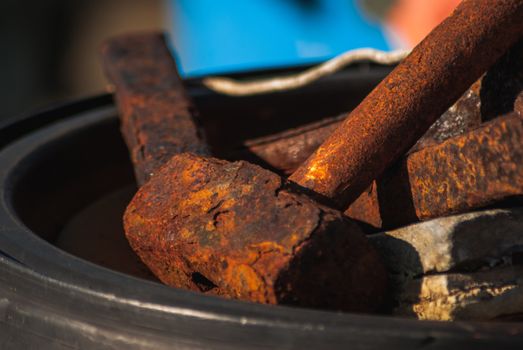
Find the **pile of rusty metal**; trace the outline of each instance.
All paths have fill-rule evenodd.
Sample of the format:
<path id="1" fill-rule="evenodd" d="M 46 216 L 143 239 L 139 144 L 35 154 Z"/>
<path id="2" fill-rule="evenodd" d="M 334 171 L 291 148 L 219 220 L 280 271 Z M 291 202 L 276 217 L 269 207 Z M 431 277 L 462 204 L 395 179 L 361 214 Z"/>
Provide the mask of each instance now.
<path id="1" fill-rule="evenodd" d="M 523 209 L 518 208 L 523 190 L 523 1 L 481 1 L 465 1 L 374 89 L 359 106 L 345 116 L 329 118 L 280 133 L 248 141 L 227 155 L 227 160 L 214 158 L 198 119 L 198 114 L 183 86 L 161 33 L 145 33 L 122 36 L 108 41 L 101 50 L 105 71 L 115 88 L 122 129 L 141 186 L 126 210 L 123 226 L 132 248 L 162 283 L 214 295 L 263 303 L 295 305 L 347 311 L 392 313 L 428 319 L 491 319 L 523 313 L 522 269 L 518 265 L 523 249 Z M 278 174 L 247 161 L 257 160 L 280 172 Z"/>

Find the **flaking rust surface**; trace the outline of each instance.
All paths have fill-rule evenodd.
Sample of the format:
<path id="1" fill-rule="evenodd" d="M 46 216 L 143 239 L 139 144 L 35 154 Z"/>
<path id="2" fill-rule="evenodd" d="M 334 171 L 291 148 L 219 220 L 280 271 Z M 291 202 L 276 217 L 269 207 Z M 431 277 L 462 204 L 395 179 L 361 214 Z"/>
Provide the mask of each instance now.
<path id="1" fill-rule="evenodd" d="M 203 158 L 189 154 L 175 155 L 148 183 L 141 188 L 128 207 L 124 219 L 125 230 L 132 247 L 164 283 L 173 286 L 202 291 L 227 297 L 266 303 L 299 305 L 351 311 L 372 311 L 381 304 L 386 282 L 385 272 L 379 258 L 357 226 L 339 212 L 317 204 L 292 185 L 273 173 L 246 162 L 228 162 L 212 158 Z"/>
<path id="2" fill-rule="evenodd" d="M 174 154 L 185 152 L 194 152 L 200 154 L 209 154 L 208 149 L 204 141 L 204 137 L 197 124 L 197 116 L 190 100 L 185 92 L 174 62 L 166 46 L 164 36 L 160 33 L 144 33 L 117 37 L 106 42 L 102 48 L 102 59 L 106 74 L 116 89 L 116 99 L 119 107 L 122 132 L 130 152 L 138 182 L 142 184 L 163 164 Z"/>

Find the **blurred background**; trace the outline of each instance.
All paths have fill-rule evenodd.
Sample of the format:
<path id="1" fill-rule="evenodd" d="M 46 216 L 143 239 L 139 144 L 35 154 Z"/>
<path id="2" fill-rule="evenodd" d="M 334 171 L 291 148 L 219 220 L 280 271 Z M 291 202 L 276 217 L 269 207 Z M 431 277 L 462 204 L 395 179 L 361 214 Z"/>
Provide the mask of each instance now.
<path id="1" fill-rule="evenodd" d="M 12 117 L 62 101 L 104 92 L 106 81 L 99 65 L 98 50 L 103 39 L 123 32 L 150 29 L 160 29 L 170 33 L 173 47 L 181 65 L 180 70 L 185 77 L 197 77 L 209 74 L 222 74 L 237 71 L 318 63 L 352 48 L 371 47 L 387 50 L 412 47 L 453 10 L 459 0 L 197 0 L 71 0 L 1 0 L 0 5 L 0 40 L 3 49 L 0 58 L 0 119 Z"/>

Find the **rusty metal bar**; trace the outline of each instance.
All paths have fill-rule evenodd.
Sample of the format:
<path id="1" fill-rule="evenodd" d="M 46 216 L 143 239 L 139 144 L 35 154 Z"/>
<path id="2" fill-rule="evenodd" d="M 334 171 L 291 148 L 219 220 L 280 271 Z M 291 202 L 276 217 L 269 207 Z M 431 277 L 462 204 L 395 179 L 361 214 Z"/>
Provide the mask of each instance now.
<path id="1" fill-rule="evenodd" d="M 339 205 L 343 206 L 353 201 L 389 166 L 410 148 L 426 131 L 435 120 L 490 66 L 523 34 L 523 0 L 464 0 L 456 9 L 453 14 L 432 31 L 393 72 L 380 83 L 350 115 L 343 123 L 289 179 L 329 198 L 335 198 Z"/>
<path id="2" fill-rule="evenodd" d="M 139 184 L 145 183 L 156 170 L 175 154 L 183 152 L 192 152 L 204 155 L 210 154 L 198 124 L 197 116 L 190 100 L 185 92 L 174 61 L 167 48 L 163 34 L 154 32 L 121 36 L 107 41 L 102 48 L 102 60 L 106 74 L 116 89 L 116 98 L 120 112 L 121 128 L 133 162 L 136 176 Z"/>

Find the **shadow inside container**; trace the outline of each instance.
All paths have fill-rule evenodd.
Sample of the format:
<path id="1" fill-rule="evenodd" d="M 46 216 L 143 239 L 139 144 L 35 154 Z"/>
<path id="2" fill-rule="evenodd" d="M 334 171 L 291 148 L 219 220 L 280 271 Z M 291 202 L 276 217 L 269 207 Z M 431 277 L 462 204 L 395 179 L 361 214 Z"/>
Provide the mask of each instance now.
<path id="1" fill-rule="evenodd" d="M 420 257 L 418 251 L 407 241 L 390 236 L 380 234 L 370 235 L 370 242 L 375 247 L 385 266 L 388 274 L 389 281 L 387 297 L 383 305 L 380 309 L 380 312 L 387 314 L 395 313 L 401 307 L 400 315 L 404 316 L 415 316 L 414 312 L 400 303 L 407 301 L 413 304 L 419 302 L 419 297 L 421 290 L 421 279 L 423 270 Z"/>
<path id="2" fill-rule="evenodd" d="M 61 249 L 86 260 L 111 269 L 138 277 L 154 281 L 159 281 L 133 251 L 126 238 L 122 224 L 122 219 L 125 208 L 136 191 L 136 186 L 129 185 L 104 196 L 77 213 L 64 226 L 54 243 Z"/>

